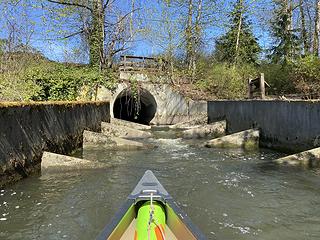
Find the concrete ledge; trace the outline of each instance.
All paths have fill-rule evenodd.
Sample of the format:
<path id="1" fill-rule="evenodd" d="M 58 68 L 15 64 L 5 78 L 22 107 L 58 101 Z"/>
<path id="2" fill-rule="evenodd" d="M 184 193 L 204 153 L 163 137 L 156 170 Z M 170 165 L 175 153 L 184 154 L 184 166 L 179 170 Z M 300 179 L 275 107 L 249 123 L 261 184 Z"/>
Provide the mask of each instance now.
<path id="1" fill-rule="evenodd" d="M 153 135 L 149 132 L 147 132 L 131 128 L 124 126 L 118 126 L 110 123 L 102 122 L 101 125 L 101 129 L 102 133 L 108 136 L 125 138 L 128 139 L 138 139 L 151 138 L 152 136 Z"/>
<path id="2" fill-rule="evenodd" d="M 140 124 L 132 122 L 119 119 L 115 118 L 111 118 L 110 121 L 110 123 L 115 125 L 128 127 L 139 130 L 147 130 L 151 129 L 151 126 Z"/>
<path id="3" fill-rule="evenodd" d="M 61 172 L 68 171 L 83 170 L 101 168 L 107 168 L 113 166 L 110 164 L 91 161 L 86 160 L 73 157 L 57 154 L 49 152 L 44 152 L 42 157 L 41 166 L 41 173 L 42 175 L 48 173 Z"/>
<path id="4" fill-rule="evenodd" d="M 196 126 L 201 125 L 207 124 L 208 118 L 207 116 L 200 116 L 202 117 L 195 118 L 188 121 L 186 121 L 172 125 L 169 126 L 169 128 L 175 129 L 179 129 L 179 128 L 183 129 L 192 128 Z"/>
<path id="5" fill-rule="evenodd" d="M 311 167 L 319 167 L 320 165 L 320 148 L 316 148 L 311 150 L 306 151 L 296 154 L 285 157 L 275 160 L 273 161 L 276 163 L 286 165 L 294 166 Z"/>
<path id="6" fill-rule="evenodd" d="M 203 126 L 197 126 L 191 129 L 183 131 L 181 135 L 181 137 L 186 139 L 199 138 L 212 137 L 214 138 L 224 136 L 226 133 L 226 121 L 219 121 L 221 122 L 216 122 L 212 124 L 207 124 Z"/>
<path id="7" fill-rule="evenodd" d="M 105 135 L 101 133 L 92 132 L 88 131 L 84 131 L 83 136 L 83 148 L 105 148 L 113 150 L 135 150 L 153 148 L 156 146 L 149 144 L 145 144 L 140 142 L 124 139 L 117 137 L 110 137 Z"/>
<path id="8" fill-rule="evenodd" d="M 248 130 L 229 135 L 219 138 L 211 140 L 205 143 L 205 147 L 209 147 L 209 148 L 213 147 L 232 148 L 239 148 L 239 147 L 250 150 L 250 149 L 254 149 L 259 147 L 259 137 L 260 135 L 259 130 L 249 129 L 251 130 Z"/>

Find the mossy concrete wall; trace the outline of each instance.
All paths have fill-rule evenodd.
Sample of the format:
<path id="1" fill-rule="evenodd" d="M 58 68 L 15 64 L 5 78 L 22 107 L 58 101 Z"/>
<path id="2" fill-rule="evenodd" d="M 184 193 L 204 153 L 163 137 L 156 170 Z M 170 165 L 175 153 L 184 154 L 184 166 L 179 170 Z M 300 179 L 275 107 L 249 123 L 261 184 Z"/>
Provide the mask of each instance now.
<path id="1" fill-rule="evenodd" d="M 0 186 L 20 179 L 40 170 L 41 158 L 44 150 L 62 154 L 67 154 L 81 146 L 82 142 L 82 134 L 84 130 L 100 131 L 102 121 L 106 122 L 110 121 L 109 106 L 109 102 L 67 102 L 69 103 L 60 102 L 58 103 L 49 103 L 43 104 L 39 103 L 27 104 L 0 104 Z"/>
<path id="2" fill-rule="evenodd" d="M 227 133 L 233 133 L 252 128 L 258 128 L 260 131 L 260 146 L 267 147 L 286 152 L 297 152 L 306 150 L 320 146 L 320 101 L 303 101 L 251 100 L 245 101 L 214 101 L 208 102 L 208 115 L 209 123 L 221 120 L 227 120 Z"/>

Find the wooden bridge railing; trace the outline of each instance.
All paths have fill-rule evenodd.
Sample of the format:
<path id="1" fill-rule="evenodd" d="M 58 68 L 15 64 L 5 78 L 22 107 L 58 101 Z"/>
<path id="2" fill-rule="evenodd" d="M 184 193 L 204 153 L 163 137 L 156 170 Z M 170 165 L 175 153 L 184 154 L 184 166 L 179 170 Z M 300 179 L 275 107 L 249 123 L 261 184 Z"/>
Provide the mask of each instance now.
<path id="1" fill-rule="evenodd" d="M 144 70 L 152 72 L 163 71 L 165 71 L 167 67 L 167 62 L 164 60 L 160 58 L 147 57 L 139 56 L 125 55 L 121 55 L 123 56 L 120 56 L 119 70 L 122 71 L 142 71 Z"/>

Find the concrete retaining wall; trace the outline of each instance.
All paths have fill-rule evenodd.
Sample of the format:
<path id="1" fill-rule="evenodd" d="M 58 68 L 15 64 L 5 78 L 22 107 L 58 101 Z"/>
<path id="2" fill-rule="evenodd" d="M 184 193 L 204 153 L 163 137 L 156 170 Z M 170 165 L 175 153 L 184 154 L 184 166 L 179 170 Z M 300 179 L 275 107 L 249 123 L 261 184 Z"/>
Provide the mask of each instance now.
<path id="1" fill-rule="evenodd" d="M 95 131 L 99 131 L 101 121 L 110 121 L 109 107 L 109 103 L 105 102 L 92 102 L 90 103 L 63 103 L 41 104 L 28 104 L 24 105 L 20 104 L 0 105 L 0 186 L 27 176 L 32 173 L 40 170 L 40 164 L 42 155 L 44 150 L 62 154 L 66 154 L 81 146 L 82 142 L 82 134 L 85 129 Z"/>
<path id="2" fill-rule="evenodd" d="M 260 145 L 266 147 L 288 152 L 298 152 L 320 146 L 320 101 L 275 101 L 249 100 L 247 101 L 212 101 L 208 103 L 208 113 L 209 123 L 221 120 L 227 120 L 227 133 L 233 133 L 252 128 L 260 128 Z"/>

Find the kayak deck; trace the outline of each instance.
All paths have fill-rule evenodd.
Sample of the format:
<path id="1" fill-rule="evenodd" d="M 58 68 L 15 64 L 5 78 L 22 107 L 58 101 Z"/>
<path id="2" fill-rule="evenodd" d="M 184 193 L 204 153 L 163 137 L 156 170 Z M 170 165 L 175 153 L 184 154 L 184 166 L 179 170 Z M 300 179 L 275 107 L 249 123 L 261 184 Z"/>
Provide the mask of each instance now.
<path id="1" fill-rule="evenodd" d="M 136 219 L 133 219 L 133 220 L 127 229 L 122 236 L 120 240 L 130 240 L 134 239 L 131 237 L 134 236 L 135 232 L 136 224 Z M 165 232 L 166 236 L 166 240 L 178 240 L 167 225 L 166 224 Z"/>
<path id="2" fill-rule="evenodd" d="M 168 192 L 164 188 L 151 171 L 147 170 L 127 199 L 118 211 L 110 223 L 103 230 L 96 240 L 121 240 L 134 239 L 135 235 L 140 239 L 144 239 L 147 231 L 151 229 L 149 223 L 149 215 L 157 222 L 162 226 L 164 226 L 164 231 L 160 234 L 164 234 L 166 240 L 203 240 L 207 239 L 191 221 L 188 217 L 179 207 Z M 143 209 L 146 205 L 153 206 L 151 211 L 147 211 Z M 163 225 L 161 222 L 163 219 L 163 214 L 165 214 L 165 219 Z M 163 209 L 163 211 L 158 208 L 159 204 Z M 148 233 L 154 234 L 156 232 L 152 231 Z"/>

